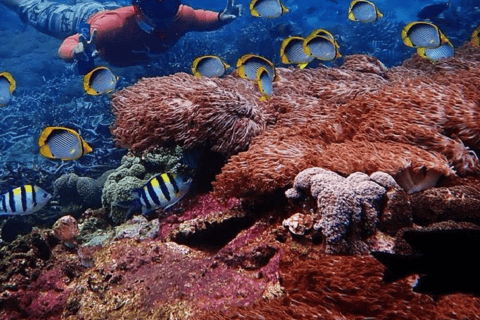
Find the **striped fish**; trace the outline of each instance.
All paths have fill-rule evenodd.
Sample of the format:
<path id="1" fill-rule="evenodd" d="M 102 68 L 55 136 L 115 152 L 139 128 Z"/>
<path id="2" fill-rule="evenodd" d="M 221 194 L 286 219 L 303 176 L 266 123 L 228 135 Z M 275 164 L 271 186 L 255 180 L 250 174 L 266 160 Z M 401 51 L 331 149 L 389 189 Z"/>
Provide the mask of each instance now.
<path id="1" fill-rule="evenodd" d="M 34 213 L 43 208 L 48 202 L 52 196 L 38 186 L 32 185 L 25 185 L 11 190 L 0 196 L 1 200 L 0 209 L 0 216 L 5 215 L 26 215 Z"/>
<path id="2" fill-rule="evenodd" d="M 151 179 L 141 188 L 135 191 L 141 210 L 144 215 L 159 208 L 167 209 L 171 207 L 181 200 L 188 192 L 192 182 L 190 177 L 177 174 L 165 173 L 156 176 Z"/>

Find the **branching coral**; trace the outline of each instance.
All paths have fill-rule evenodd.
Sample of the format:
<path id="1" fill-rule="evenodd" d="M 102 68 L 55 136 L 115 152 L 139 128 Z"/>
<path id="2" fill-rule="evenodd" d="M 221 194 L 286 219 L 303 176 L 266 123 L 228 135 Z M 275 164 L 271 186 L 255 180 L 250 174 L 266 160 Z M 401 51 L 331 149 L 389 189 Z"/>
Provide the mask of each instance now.
<path id="1" fill-rule="evenodd" d="M 386 188 L 397 187 L 393 178 L 382 172 L 375 172 L 370 178 L 367 174 L 356 172 L 345 178 L 333 172 L 317 167 L 313 167 L 300 172 L 296 177 L 292 189 L 287 190 L 286 196 L 290 198 L 298 198 L 307 192 L 317 199 L 318 212 L 314 217 L 314 230 L 321 230 L 326 246 L 326 253 L 346 253 L 350 250 L 355 250 L 356 253 L 368 252 L 367 246 L 361 239 L 363 234 L 372 234 L 375 230 L 378 219 L 379 206 L 387 191 Z"/>

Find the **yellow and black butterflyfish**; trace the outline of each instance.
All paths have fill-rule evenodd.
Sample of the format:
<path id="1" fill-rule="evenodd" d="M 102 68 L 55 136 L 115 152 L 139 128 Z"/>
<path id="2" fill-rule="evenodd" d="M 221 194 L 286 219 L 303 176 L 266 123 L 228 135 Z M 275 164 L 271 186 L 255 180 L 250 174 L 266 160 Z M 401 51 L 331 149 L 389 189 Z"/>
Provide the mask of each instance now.
<path id="1" fill-rule="evenodd" d="M 383 15 L 377 7 L 372 1 L 364 0 L 353 0 L 350 4 L 348 11 L 348 16 L 349 20 L 363 22 L 372 22 L 377 20 L 383 17 Z"/>
<path id="2" fill-rule="evenodd" d="M 83 82 L 83 86 L 86 93 L 90 95 L 99 95 L 107 93 L 114 91 L 118 80 L 118 77 L 108 68 L 103 66 L 99 66 L 88 73 L 84 77 Z"/>
<path id="3" fill-rule="evenodd" d="M 271 18 L 275 18 L 279 17 L 285 13 L 289 11 L 281 2 L 280 0 L 252 0 L 249 6 L 251 15 L 257 17 Z"/>
<path id="4" fill-rule="evenodd" d="M 304 51 L 303 44 L 304 38 L 297 36 L 292 36 L 283 40 L 281 45 L 280 54 L 281 59 L 282 63 L 287 64 L 295 64 L 301 69 L 305 68 L 310 62 L 314 60 L 315 57 L 309 55 Z"/>
<path id="5" fill-rule="evenodd" d="M 448 42 L 448 39 L 446 37 L 436 25 L 430 22 L 424 21 L 416 21 L 408 23 L 403 29 L 401 33 L 402 39 L 405 45 L 410 47 L 419 48 L 436 48 L 443 44 Z"/>
<path id="6" fill-rule="evenodd" d="M 436 48 L 431 49 L 427 48 L 417 48 L 417 54 L 420 56 L 433 62 L 443 58 L 453 57 L 455 52 L 454 47 L 449 40 L 448 42 L 443 44 Z"/>
<path id="7" fill-rule="evenodd" d="M 206 55 L 197 58 L 193 61 L 192 66 L 192 72 L 196 77 L 201 78 L 202 76 L 209 77 L 220 77 L 224 75 L 226 71 L 230 66 L 226 63 L 219 57 L 214 55 Z"/>
<path id="8" fill-rule="evenodd" d="M 480 26 L 478 26 L 472 33 L 471 38 L 471 42 L 474 46 L 479 47 L 480 47 L 480 34 L 479 36 L 480 30 Z"/>
<path id="9" fill-rule="evenodd" d="M 267 69 L 268 73 L 272 80 L 276 82 L 277 78 L 275 67 L 273 63 L 269 60 L 261 56 L 253 54 L 246 54 L 238 59 L 236 66 L 240 77 L 252 80 L 256 80 L 257 72 L 259 68 L 263 66 Z"/>
<path id="10" fill-rule="evenodd" d="M 47 127 L 42 132 L 38 141 L 38 145 L 40 149 L 40 154 L 45 157 L 52 159 L 73 160 L 79 159 L 81 157 L 85 154 L 92 152 L 93 150 L 84 140 L 76 130 L 64 127 Z"/>
<path id="11" fill-rule="evenodd" d="M 341 57 L 342 56 L 339 50 L 338 44 L 333 40 L 333 41 L 328 37 L 321 35 L 310 34 L 304 41 L 303 44 L 304 51 L 309 55 L 313 56 L 318 59 L 324 61 L 331 61 Z"/>
<path id="12" fill-rule="evenodd" d="M 261 101 L 265 101 L 270 98 L 273 94 L 273 82 L 271 77 L 269 76 L 268 71 L 263 65 L 262 67 L 261 67 L 257 70 L 256 81 L 262 96 L 260 99 Z"/>
<path id="13" fill-rule="evenodd" d="M 8 72 L 1 72 L 0 75 L 0 107 L 7 105 L 10 101 L 13 93 L 16 88 L 16 82 L 12 75 Z"/>

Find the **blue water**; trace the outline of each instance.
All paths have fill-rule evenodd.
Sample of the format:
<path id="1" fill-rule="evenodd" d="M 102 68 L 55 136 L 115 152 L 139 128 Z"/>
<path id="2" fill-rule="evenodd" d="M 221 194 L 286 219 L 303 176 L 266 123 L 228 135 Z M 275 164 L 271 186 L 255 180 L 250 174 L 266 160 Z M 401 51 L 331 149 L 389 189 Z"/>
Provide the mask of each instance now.
<path id="1" fill-rule="evenodd" d="M 0 109 L 0 191 L 28 183 L 35 183 L 50 191 L 52 181 L 64 173 L 74 172 L 82 176 L 97 177 L 108 169 L 118 166 L 121 157 L 126 151 L 115 147 L 109 128 L 114 119 L 110 107 L 109 96 L 87 96 L 82 89 L 82 77 L 77 74 L 73 66 L 62 61 L 56 54 L 61 41 L 45 35 L 22 23 L 16 15 L 0 5 L 0 71 L 9 71 L 17 81 L 17 89 L 10 104 Z M 235 65 L 236 60 L 245 53 L 255 53 L 271 59 L 276 65 L 280 66 L 279 50 L 281 41 L 290 35 L 307 35 L 315 29 L 326 28 L 334 34 L 340 46 L 343 56 L 356 53 L 370 54 L 378 58 L 389 67 L 397 66 L 414 54 L 415 50 L 404 46 L 400 37 L 400 31 L 406 23 L 417 20 L 416 15 L 422 7 L 437 2 L 422 0 L 380 0 L 374 1 L 385 17 L 373 23 L 361 23 L 349 21 L 346 16 L 350 1 L 342 0 L 303 1 L 286 0 L 282 3 L 291 11 L 276 19 L 253 18 L 248 11 L 249 2 L 241 0 L 244 15 L 220 30 L 211 32 L 187 34 L 168 52 L 146 65 L 123 68 L 110 67 L 120 78 L 117 89 L 133 84 L 141 77 L 169 75 L 178 72 L 190 72 L 192 59 L 205 54 L 218 54 L 230 65 Z M 37 140 L 42 128 L 53 125 L 67 126 L 77 129 L 88 143 L 94 148 L 94 152 L 72 162 L 62 162 L 45 159 L 38 154 Z M 455 0 L 447 11 L 435 22 L 456 47 L 467 41 L 480 20 L 480 0 Z M 220 0 L 198 1 L 188 0 L 183 3 L 193 7 L 221 11 L 226 3 Z M 341 64 L 341 59 L 328 65 L 336 66 Z M 128 1 L 117 2 L 128 6 Z M 73 3 L 66 0 L 62 3 Z"/>

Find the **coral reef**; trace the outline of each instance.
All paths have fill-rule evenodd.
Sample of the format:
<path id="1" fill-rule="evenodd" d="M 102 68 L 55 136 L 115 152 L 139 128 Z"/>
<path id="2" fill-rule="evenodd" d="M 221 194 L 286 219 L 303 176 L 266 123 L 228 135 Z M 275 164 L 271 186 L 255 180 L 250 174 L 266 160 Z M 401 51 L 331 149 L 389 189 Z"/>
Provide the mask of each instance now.
<path id="1" fill-rule="evenodd" d="M 473 192 L 465 196 L 465 207 L 461 206 L 462 194 L 454 192 L 462 186 L 465 190 L 478 184 L 478 179 L 461 179 L 443 187 L 408 194 L 396 186 L 392 177 L 384 174 L 354 174 L 346 178 L 319 168 L 304 171 L 295 181 L 295 188 L 287 193 L 301 198 L 278 206 L 258 208 L 242 205 L 236 198 L 223 205 L 209 194 L 197 195 L 180 204 L 177 214 L 166 215 L 161 221 L 154 219 L 149 222 L 142 216 L 135 217 L 125 225 L 111 228 L 99 219 L 105 211 L 87 212 L 80 228 L 85 234 L 96 230 L 109 235 L 100 240 L 100 232 L 94 237 L 81 236 L 76 250 L 68 249 L 48 230 L 35 230 L 0 249 L 0 318 L 5 319 L 95 319 L 103 317 L 157 319 L 225 319 L 262 317 L 266 319 L 304 319 L 306 315 L 321 315 L 326 319 L 353 319 L 369 317 L 388 319 L 394 315 L 400 319 L 419 319 L 420 311 L 423 319 L 454 318 L 471 318 L 480 311 L 478 297 L 461 293 L 433 297 L 411 291 L 417 276 L 411 275 L 390 283 L 384 283 L 382 279 L 385 268 L 370 256 L 325 255 L 327 245 L 321 242 L 312 226 L 323 218 L 319 214 L 313 215 L 310 209 L 309 193 L 318 195 L 331 189 L 321 187 L 321 174 L 340 185 L 360 186 L 373 183 L 387 187 L 380 208 L 373 198 L 364 198 L 361 215 L 371 210 L 372 216 L 362 217 L 363 223 L 356 223 L 353 209 L 348 219 L 350 226 L 345 239 L 350 240 L 349 233 L 361 234 L 360 240 L 373 249 L 408 255 L 413 251 L 404 241 L 403 234 L 420 228 L 412 223 L 412 212 L 421 212 L 426 198 L 437 204 L 436 213 L 451 211 L 452 216 L 468 218 L 474 214 L 461 214 L 472 210 L 480 195 Z M 442 230 L 458 228 L 479 228 L 463 223 L 442 223 Z M 457 204 L 449 206 L 448 189 L 455 197 L 452 201 Z M 383 216 L 397 215 L 405 207 L 407 213 L 396 218 Z M 365 221 L 375 222 L 379 220 L 375 231 Z M 407 219 L 407 229 L 396 221 Z M 443 213 L 433 219 L 449 219 Z M 395 237 L 382 233 L 387 228 Z M 470 259 L 468 253 L 457 259 Z M 427 232 L 439 226 L 422 229 Z M 285 229 L 283 221 L 290 221 Z M 347 243 L 354 249 L 356 243 Z"/>
<path id="2" fill-rule="evenodd" d="M 463 56 L 459 48 L 461 58 L 452 58 L 426 70 L 407 67 L 397 67 L 384 71 L 374 59 L 356 55 L 347 57 L 344 66 L 336 69 L 278 70 L 281 81 L 276 83 L 276 96 L 267 102 L 266 110 L 276 110 L 277 121 L 262 134 L 253 139 L 248 150 L 232 156 L 217 177 L 214 186 L 219 195 L 242 197 L 271 193 L 292 184 L 295 176 L 301 171 L 310 167 L 321 167 L 345 175 L 358 171 L 369 174 L 375 171 L 382 171 L 394 176 L 422 172 L 422 179 L 405 179 L 404 187 L 411 192 L 430 186 L 441 176 L 477 174 L 480 168 L 478 159 L 474 151 L 479 148 L 480 134 L 477 114 L 479 89 L 473 85 L 479 77 L 477 54 Z M 464 50 L 471 50 L 467 45 Z"/>
<path id="3" fill-rule="evenodd" d="M 116 240 L 124 238 L 133 238 L 141 240 L 149 239 L 153 239 L 157 237 L 159 233 L 159 226 L 160 224 L 158 219 L 156 219 L 149 221 L 143 216 L 134 216 L 132 219 L 115 228 Z"/>
<path id="4" fill-rule="evenodd" d="M 452 58 L 427 69 L 423 60 L 415 70 L 412 62 L 386 70 L 376 58 L 360 55 L 347 56 L 343 67 L 330 69 L 318 68 L 299 70 L 277 68 L 281 80 L 275 83 L 275 96 L 266 103 L 258 102 L 258 92 L 248 83 L 234 74 L 221 79 L 199 79 L 183 73 L 161 78 L 144 79 L 136 85 L 119 92 L 113 99 L 116 122 L 112 131 L 120 145 L 139 151 L 160 146 L 171 140 L 186 147 L 202 146 L 231 156 L 214 183 L 216 193 L 226 198 L 268 194 L 291 185 L 296 174 L 310 167 L 322 167 L 344 175 L 359 171 L 369 174 L 378 170 L 396 176 L 405 189 L 411 193 L 434 185 L 440 176 L 465 175 L 479 172 L 479 163 L 475 153 L 480 135 L 476 113 L 479 89 L 471 84 L 479 78 L 477 56 L 461 53 L 472 49 L 468 46 L 458 50 L 460 58 Z"/>
<path id="5" fill-rule="evenodd" d="M 404 320 L 435 319 L 474 319 L 479 309 L 478 304 L 478 298 L 472 296 L 459 294 L 440 297 L 436 300 L 429 296 L 412 292 L 410 283 L 415 280 L 411 278 L 388 284 L 382 282 L 383 268 L 372 257 L 350 256 L 330 256 L 326 255 L 314 259 L 310 258 L 284 263 L 280 269 L 286 294 L 282 298 L 269 301 L 260 301 L 249 307 L 234 307 L 225 312 L 216 311 L 207 313 L 195 319 L 265 319 L 269 320 L 278 319 L 323 319 L 327 320 L 346 319 L 350 320 L 359 319 L 400 319 Z"/>

